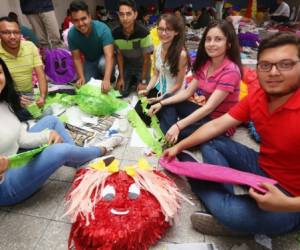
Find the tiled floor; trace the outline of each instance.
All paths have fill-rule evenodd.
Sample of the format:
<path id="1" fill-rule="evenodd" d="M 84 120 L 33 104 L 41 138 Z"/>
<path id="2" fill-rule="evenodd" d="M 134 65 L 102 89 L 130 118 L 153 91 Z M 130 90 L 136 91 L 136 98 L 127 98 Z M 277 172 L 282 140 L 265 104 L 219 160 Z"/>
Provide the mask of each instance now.
<path id="1" fill-rule="evenodd" d="M 62 218 L 64 211 L 63 205 L 64 201 L 64 196 L 70 186 L 75 170 L 71 168 L 63 167 L 54 173 L 41 190 L 21 204 L 11 207 L 0 208 L 0 249 L 7 250 L 19 249 L 50 250 L 62 250 L 67 249 L 67 242 L 70 226 L 67 218 Z M 201 206 L 195 197 L 191 192 L 185 180 L 181 178 L 176 178 L 176 183 L 181 187 L 183 191 L 197 205 L 193 206 L 186 203 L 184 204 L 178 217 L 173 227 L 168 231 L 166 235 L 153 249 L 158 250 L 166 249 L 166 243 L 183 243 L 206 242 L 213 243 L 219 250 L 240 249 L 264 249 L 252 239 L 247 238 L 237 239 L 202 235 L 193 230 L 190 223 L 189 217 L 192 212 L 201 209 Z M 139 159 L 143 154 L 143 149 L 130 147 L 128 140 L 124 145 L 114 150 L 113 154 L 121 161 L 121 165 L 126 165 Z M 292 234 L 279 238 L 273 239 L 273 250 L 294 250 L 299 249 L 299 244 L 296 240 L 297 234 Z M 239 130 L 235 138 L 249 145 L 257 147 L 248 137 L 244 128 Z M 158 159 L 152 156 L 149 160 L 154 166 L 158 166 Z"/>

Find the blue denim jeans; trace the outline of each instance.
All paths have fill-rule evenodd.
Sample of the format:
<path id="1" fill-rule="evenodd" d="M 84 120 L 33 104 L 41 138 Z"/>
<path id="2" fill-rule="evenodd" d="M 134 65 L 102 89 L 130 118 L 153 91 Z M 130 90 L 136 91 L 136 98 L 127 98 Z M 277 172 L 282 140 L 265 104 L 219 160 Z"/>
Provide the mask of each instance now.
<path id="1" fill-rule="evenodd" d="M 18 203 L 29 197 L 38 190 L 57 169 L 63 165 L 66 165 L 76 167 L 82 165 L 88 161 L 100 156 L 102 153 L 98 147 L 82 147 L 76 146 L 60 121 L 55 116 L 47 116 L 38 121 L 36 125 L 30 129 L 30 132 L 38 132 L 48 128 L 54 130 L 59 133 L 64 140 L 64 143 L 54 144 L 49 146 L 42 152 L 36 156 L 27 164 L 19 168 L 8 169 L 5 174 L 5 180 L 0 186 L 0 205 L 4 206 L 11 205 Z"/>
<path id="2" fill-rule="evenodd" d="M 142 82 L 142 76 L 143 60 L 131 60 L 125 59 L 124 62 L 124 89 L 121 93 L 123 97 L 125 97 L 129 95 L 131 91 L 131 89 L 135 87 L 136 90 L 137 85 Z M 145 80 L 146 80 L 147 84 L 150 78 L 150 66 Z"/>
<path id="3" fill-rule="evenodd" d="M 95 79 L 102 79 L 104 75 L 105 69 L 105 58 L 106 57 L 102 56 L 98 59 L 100 60 L 93 61 L 89 61 L 85 60 L 84 65 L 84 74 L 86 82 L 88 82 L 92 76 Z"/>
<path id="4" fill-rule="evenodd" d="M 175 124 L 178 120 L 182 119 L 188 116 L 195 111 L 200 108 L 199 105 L 189 101 L 184 101 L 179 103 L 168 105 L 163 106 L 159 113 L 160 127 L 163 133 L 166 134 L 170 127 Z M 187 137 L 197 130 L 201 126 L 211 120 L 208 116 L 207 116 L 181 130 L 178 139 L 181 140 Z"/>
<path id="5" fill-rule="evenodd" d="M 259 208 L 254 200 L 248 195 L 234 195 L 232 185 L 227 185 L 211 182 L 202 181 L 194 179 L 189 179 L 192 190 L 204 204 L 208 211 L 223 224 L 235 231 L 253 234 L 264 234 L 272 236 L 281 234 L 300 229 L 300 213 L 284 212 L 271 212 L 265 211 Z M 217 165 L 228 166 L 243 171 L 252 173 L 263 176 L 268 176 L 259 166 L 258 161 L 258 153 L 247 147 L 224 136 L 221 136 L 206 143 L 201 145 L 201 150 L 204 162 Z M 188 156 L 182 157 L 179 156 L 180 160 L 187 161 L 191 160 Z"/>

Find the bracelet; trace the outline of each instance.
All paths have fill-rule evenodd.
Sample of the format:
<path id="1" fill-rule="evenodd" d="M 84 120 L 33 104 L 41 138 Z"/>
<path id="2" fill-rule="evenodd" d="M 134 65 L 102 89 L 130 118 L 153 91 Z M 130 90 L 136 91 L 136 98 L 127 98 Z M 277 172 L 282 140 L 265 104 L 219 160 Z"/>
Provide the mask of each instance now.
<path id="1" fill-rule="evenodd" d="M 177 127 L 180 132 L 181 130 L 177 122 L 175 124 Z"/>

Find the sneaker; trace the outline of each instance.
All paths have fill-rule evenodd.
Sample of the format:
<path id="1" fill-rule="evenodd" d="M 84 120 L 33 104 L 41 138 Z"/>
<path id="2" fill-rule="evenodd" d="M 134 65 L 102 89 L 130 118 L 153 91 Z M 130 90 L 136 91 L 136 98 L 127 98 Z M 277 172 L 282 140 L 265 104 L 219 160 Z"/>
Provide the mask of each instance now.
<path id="1" fill-rule="evenodd" d="M 249 237 L 249 234 L 237 232 L 233 231 L 220 223 L 210 214 L 203 212 L 194 212 L 190 217 L 193 228 L 203 234 L 210 235 L 219 236 L 240 237 L 244 237 L 248 235 Z"/>
<path id="2" fill-rule="evenodd" d="M 122 135 L 118 134 L 112 134 L 109 138 L 105 138 L 99 143 L 95 146 L 104 147 L 109 151 L 114 150 L 112 149 L 119 145 L 124 141 L 124 137 Z"/>
<path id="3" fill-rule="evenodd" d="M 94 135 L 86 140 L 85 139 L 84 146 L 85 147 L 87 147 L 96 146 L 103 141 L 103 134 L 102 137 L 99 133 L 95 133 Z"/>

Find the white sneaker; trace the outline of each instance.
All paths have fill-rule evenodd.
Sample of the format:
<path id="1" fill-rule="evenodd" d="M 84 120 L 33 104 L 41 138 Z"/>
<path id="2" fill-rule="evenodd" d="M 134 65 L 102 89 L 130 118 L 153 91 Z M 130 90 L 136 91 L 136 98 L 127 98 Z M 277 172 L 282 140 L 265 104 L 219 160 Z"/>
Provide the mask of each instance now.
<path id="1" fill-rule="evenodd" d="M 96 146 L 103 141 L 103 134 L 102 137 L 99 133 L 95 133 L 94 137 L 91 139 L 87 141 L 87 140 L 85 141 L 84 146 L 85 147 Z"/>
<path id="2" fill-rule="evenodd" d="M 109 151 L 114 150 L 112 149 L 119 145 L 124 141 L 124 137 L 122 135 L 118 134 L 114 134 L 112 135 L 108 138 L 106 140 L 106 138 L 101 141 L 101 142 L 96 145 L 96 146 L 103 147 L 104 147 Z"/>

